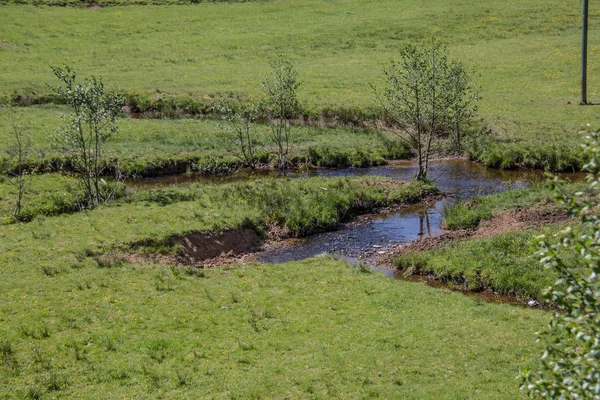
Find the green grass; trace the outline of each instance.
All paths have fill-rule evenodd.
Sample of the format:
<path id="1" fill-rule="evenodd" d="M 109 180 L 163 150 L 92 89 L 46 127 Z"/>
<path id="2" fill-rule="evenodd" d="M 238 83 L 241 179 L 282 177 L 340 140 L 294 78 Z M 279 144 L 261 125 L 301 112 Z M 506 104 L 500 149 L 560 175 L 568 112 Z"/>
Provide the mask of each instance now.
<path id="1" fill-rule="evenodd" d="M 118 159 L 120 168 L 129 176 L 151 176 L 195 171 L 226 172 L 240 167 L 240 160 L 218 126 L 216 121 L 200 119 L 179 119 L 175 120 L 153 119 L 122 119 L 118 120 L 119 130 L 112 140 L 107 143 L 104 155 L 107 166 L 113 167 Z M 405 147 L 387 134 L 365 129 L 354 129 L 307 127 L 295 127 L 293 133 L 292 160 L 298 164 L 304 163 L 331 167 L 366 166 L 383 164 L 388 159 L 407 158 L 409 154 Z M 11 139 L 11 116 L 13 112 L 22 119 L 24 125 L 32 138 L 33 145 L 29 163 L 40 171 L 53 171 L 69 169 L 69 157 L 54 145 L 53 137 L 60 123 L 60 114 L 69 112 L 67 108 L 48 105 L 16 109 L 0 108 L 0 142 L 8 143 Z M 268 137 L 268 126 L 257 124 L 256 129 L 260 144 L 260 153 L 263 162 L 270 162 L 276 156 Z M 0 172 L 14 167 L 14 160 L 0 147 Z"/>
<path id="2" fill-rule="evenodd" d="M 508 165 L 536 152 L 522 150 L 527 146 L 539 152 L 549 145 L 565 152 L 575 134 L 586 122 L 597 123 L 596 107 L 578 107 L 580 8 L 564 0 L 488 1 L 378 1 L 365 8 L 362 1 L 348 0 L 330 2 L 287 0 L 270 2 L 154 7 L 119 7 L 96 10 L 18 6 L 5 6 L 0 17 L 3 46 L 0 50 L 1 86 L 5 93 L 46 93 L 45 84 L 55 82 L 48 66 L 67 62 L 83 75 L 98 74 L 103 76 L 108 87 L 128 92 L 143 93 L 160 98 L 167 93 L 189 94 L 210 103 L 217 93 L 230 93 L 244 97 L 258 97 L 260 88 L 259 83 L 268 70 L 267 58 L 281 52 L 288 53 L 297 65 L 303 84 L 298 95 L 310 107 L 320 108 L 328 106 L 369 108 L 375 104 L 368 84 L 382 85 L 382 68 L 404 42 L 425 42 L 435 35 L 448 44 L 452 54 L 478 70 L 484 98 L 480 106 L 481 115 L 506 143 L 496 149 L 472 153 L 490 164 Z M 590 62 L 590 100 L 595 101 L 594 75 L 599 63 L 592 58 Z M 521 153 L 511 159 L 509 150 L 515 147 Z M 591 19 L 600 15 L 600 11 L 592 11 Z M 531 162 L 546 164 L 546 159 Z M 564 162 L 572 167 L 574 160 Z"/>
<path id="3" fill-rule="evenodd" d="M 496 214 L 507 210 L 530 207 L 536 205 L 552 203 L 553 201 L 549 191 L 548 183 L 540 183 L 524 189 L 515 190 L 511 190 L 497 194 L 482 196 L 476 196 L 468 201 L 463 201 L 448 205 L 444 208 L 443 217 L 443 223 L 444 227 L 453 230 L 477 227 L 481 221 L 490 219 Z M 563 192 L 573 195 L 578 192 L 586 192 L 586 185 L 582 182 L 577 183 L 567 183 L 559 186 Z"/>
<path id="4" fill-rule="evenodd" d="M 280 265 L 229 267 L 188 274 L 186 270 L 157 265 L 123 265 L 109 269 L 91 265 L 51 277 L 25 266 L 15 269 L 13 276 L 0 282 L 4 297 L 0 310 L 11 317 L 0 322 L 0 333 L 13 352 L 0 367 L 0 393 L 10 399 L 36 392 L 48 397 L 181 398 L 372 398 L 480 398 L 513 399 L 519 396 L 515 377 L 521 367 L 532 366 L 541 349 L 534 341 L 534 332 L 545 324 L 549 316 L 539 311 L 482 303 L 455 293 L 442 292 L 422 285 L 395 281 L 377 274 L 366 274 L 334 259 L 319 257 L 305 261 Z"/>
<path id="5" fill-rule="evenodd" d="M 155 243 L 145 251 L 160 251 L 158 244 L 191 231 L 215 231 L 244 224 L 279 220 L 294 230 L 294 221 L 307 221 L 319 229 L 350 212 L 396 201 L 413 201 L 431 189 L 413 183 L 401 186 L 380 178 L 342 179 L 313 178 L 293 180 L 285 179 L 143 191 L 107 206 L 73 214 L 38 217 L 31 222 L 0 226 L 0 292 L 4 294 L 0 309 L 0 393 L 3 398 L 45 397 L 195 397 L 225 398 L 240 397 L 396 397 L 411 398 L 460 396 L 513 399 L 519 393 L 514 378 L 520 368 L 532 365 L 540 350 L 533 340 L 534 332 L 547 322 L 547 314 L 508 306 L 485 304 L 465 297 L 364 272 L 327 257 L 276 266 L 255 265 L 201 270 L 151 264 L 129 264 L 119 253 L 138 243 Z"/>
<path id="6" fill-rule="evenodd" d="M 542 291 L 555 282 L 556 276 L 544 268 L 532 255 L 536 248 L 535 237 L 543 233 L 549 235 L 556 231 L 557 227 L 553 226 L 540 231 L 530 230 L 510 233 L 482 239 L 470 239 L 457 241 L 442 245 L 435 249 L 417 253 L 408 253 L 399 257 L 396 261 L 396 265 L 410 274 L 430 274 L 454 287 L 461 290 L 472 291 L 478 291 L 489 288 L 499 293 L 514 295 L 525 298 L 534 298 L 541 299 Z"/>
<path id="7" fill-rule="evenodd" d="M 249 398 L 274 397 L 389 397 L 418 398 L 463 396 L 514 399 L 519 393 L 514 380 L 519 368 L 530 365 L 539 352 L 532 335 L 548 318 L 543 313 L 506 306 L 482 304 L 455 294 L 367 274 L 328 258 L 317 258 L 303 262 L 272 266 L 231 267 L 188 274 L 185 270 L 156 265 L 123 265 L 109 269 L 91 265 L 51 277 L 38 271 L 32 277 L 28 271 L 19 271 L 14 277 L 30 276 L 28 283 L 3 280 L 0 284 L 9 297 L 1 306 L 2 313 L 12 315 L 0 325 L 3 340 L 12 345 L 12 362 L 0 366 L 0 392 L 9 398 L 36 391 L 48 396 L 75 397 L 107 396 L 144 398 L 169 397 Z"/>

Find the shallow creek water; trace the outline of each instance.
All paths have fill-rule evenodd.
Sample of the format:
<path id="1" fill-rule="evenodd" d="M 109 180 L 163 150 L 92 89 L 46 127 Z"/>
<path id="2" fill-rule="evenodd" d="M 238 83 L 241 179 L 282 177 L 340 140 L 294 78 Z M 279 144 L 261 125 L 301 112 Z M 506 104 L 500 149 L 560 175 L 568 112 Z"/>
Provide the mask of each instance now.
<path id="1" fill-rule="evenodd" d="M 445 205 L 461 200 L 468 200 L 474 196 L 497 193 L 512 189 L 524 188 L 530 184 L 543 181 L 546 177 L 542 171 L 531 170 L 521 171 L 517 170 L 505 171 L 490 169 L 467 160 L 456 159 L 433 162 L 430 166 L 429 177 L 446 196 L 441 200 L 428 204 L 418 204 L 401 208 L 399 211 L 362 216 L 357 221 L 341 224 L 336 231 L 313 235 L 304 239 L 290 239 L 272 249 L 257 254 L 254 260 L 265 263 L 280 263 L 300 260 L 324 253 L 332 255 L 354 264 L 361 262 L 395 279 L 423 280 L 419 277 L 404 277 L 400 271 L 378 269 L 375 265 L 375 261 L 378 256 L 386 254 L 390 247 L 441 234 L 442 214 Z M 223 177 L 198 173 L 154 178 L 128 182 L 128 187 L 132 190 L 136 190 L 183 185 L 196 182 L 203 183 L 221 183 L 278 176 L 276 172 L 243 170 L 236 174 Z M 412 179 L 416 171 L 415 163 L 410 161 L 398 161 L 385 166 L 357 169 L 313 169 L 306 172 L 288 171 L 287 176 L 299 178 L 310 176 L 319 176 L 330 177 L 376 175 L 404 181 Z M 486 300 L 508 302 L 515 300 L 492 294 L 492 298 Z M 580 179 L 583 174 L 562 174 L 565 179 Z"/>
<path id="2" fill-rule="evenodd" d="M 255 260 L 266 263 L 277 263 L 300 260 L 322 253 L 330 254 L 354 263 L 361 261 L 369 264 L 379 255 L 385 254 L 391 245 L 406 243 L 441 233 L 442 213 L 445 205 L 460 200 L 466 200 L 474 196 L 496 193 L 511 189 L 523 188 L 532 183 L 541 181 L 546 178 L 541 171 L 502 171 L 489 169 L 466 160 L 446 160 L 433 163 L 430 167 L 429 176 L 443 193 L 448 194 L 445 198 L 430 205 L 420 204 L 403 208 L 397 212 L 362 217 L 358 221 L 340 225 L 338 230 L 311 236 L 305 239 L 290 240 L 288 246 L 260 253 Z M 347 176 L 376 175 L 401 180 L 409 180 L 415 175 L 415 165 L 411 162 L 398 162 L 388 166 L 359 169 L 332 170 L 322 169 L 311 171 L 310 175 L 325 176 Z M 393 276 L 394 272 L 385 270 L 386 274 Z"/>
<path id="3" fill-rule="evenodd" d="M 329 254 L 353 264 L 363 263 L 391 278 L 424 282 L 432 286 L 443 288 L 444 283 L 418 276 L 405 277 L 401 271 L 376 267 L 376 257 L 386 254 L 391 247 L 441 234 L 442 214 L 445 205 L 461 200 L 468 200 L 474 196 L 497 193 L 512 189 L 518 189 L 546 179 L 544 172 L 534 170 L 518 171 L 505 171 L 490 169 L 467 160 L 456 159 L 433 162 L 430 166 L 429 177 L 446 197 L 430 204 L 419 204 L 403 207 L 397 211 L 362 216 L 356 221 L 339 225 L 336 231 L 313 235 L 304 239 L 289 239 L 269 250 L 258 253 L 252 260 L 264 263 L 280 263 L 305 259 L 320 254 Z M 279 176 L 276 172 L 243 170 L 236 174 L 222 177 L 197 173 L 131 181 L 126 184 L 130 190 L 138 190 L 183 185 L 196 182 L 212 184 Z M 412 179 L 416 171 L 415 162 L 399 161 L 385 166 L 360 169 L 312 169 L 307 172 L 287 171 L 286 176 L 299 178 L 311 176 L 330 177 L 376 175 L 404 181 Z M 514 297 L 502 295 L 489 291 L 464 294 L 491 302 L 523 305 L 522 301 Z M 580 180 L 584 175 L 578 174 L 562 174 L 563 179 Z"/>

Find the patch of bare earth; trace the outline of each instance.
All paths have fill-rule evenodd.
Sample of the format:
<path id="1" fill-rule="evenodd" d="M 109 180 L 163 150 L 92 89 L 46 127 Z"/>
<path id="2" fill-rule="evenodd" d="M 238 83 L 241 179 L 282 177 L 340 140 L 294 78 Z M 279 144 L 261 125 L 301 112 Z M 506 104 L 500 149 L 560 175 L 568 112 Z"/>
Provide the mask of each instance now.
<path id="1" fill-rule="evenodd" d="M 508 210 L 497 214 L 491 219 L 483 221 L 478 227 L 473 229 L 449 230 L 444 230 L 442 234 L 432 237 L 426 237 L 420 240 L 401 245 L 391 249 L 377 261 L 381 267 L 395 268 L 393 260 L 400 255 L 412 252 L 419 252 L 429 250 L 449 242 L 466 238 L 484 238 L 523 230 L 531 228 L 537 228 L 545 225 L 569 221 L 571 218 L 565 210 L 558 209 L 552 205 L 539 205 L 534 207 Z"/>
<path id="2" fill-rule="evenodd" d="M 243 262 L 250 254 L 260 250 L 261 246 L 266 239 L 265 237 L 252 228 L 239 228 L 220 232 L 200 233 L 190 233 L 181 239 L 183 250 L 182 255 L 174 256 L 155 255 L 149 256 L 133 254 L 127 256 L 130 262 L 139 263 L 150 260 L 164 264 L 186 266 L 191 266 L 203 268 L 221 265 L 226 265 Z"/>
<path id="3" fill-rule="evenodd" d="M 283 243 L 282 239 L 289 236 L 287 229 L 278 225 L 273 225 L 268 228 L 267 236 L 251 228 L 242 228 L 227 230 L 219 232 L 199 233 L 191 233 L 182 238 L 183 254 L 175 256 L 163 255 L 147 255 L 131 254 L 127 255 L 128 261 L 134 263 L 143 263 L 149 261 L 167 265 L 190 266 L 200 268 L 207 268 L 252 262 L 256 254 L 266 249 L 271 249 Z"/>

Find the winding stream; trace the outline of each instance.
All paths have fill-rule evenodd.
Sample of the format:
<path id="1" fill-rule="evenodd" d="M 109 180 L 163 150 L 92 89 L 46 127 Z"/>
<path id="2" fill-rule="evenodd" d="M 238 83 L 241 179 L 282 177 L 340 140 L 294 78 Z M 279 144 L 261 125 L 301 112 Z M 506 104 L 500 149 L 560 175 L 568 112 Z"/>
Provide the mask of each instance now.
<path id="1" fill-rule="evenodd" d="M 441 230 L 443 208 L 447 204 L 461 200 L 467 200 L 476 195 L 484 195 L 502 192 L 511 189 L 518 189 L 546 179 L 545 173 L 538 170 L 516 170 L 506 171 L 491 169 L 467 160 L 455 159 L 433 162 L 430 166 L 429 177 L 443 193 L 449 194 L 444 199 L 429 205 L 421 204 L 406 207 L 397 212 L 363 216 L 356 221 L 340 225 L 336 231 L 313 235 L 304 239 L 288 239 L 280 246 L 257 254 L 255 261 L 266 263 L 281 263 L 300 260 L 324 253 L 336 256 L 354 264 L 358 262 L 365 262 L 372 265 L 375 258 L 386 253 L 391 246 L 418 240 L 425 237 L 439 235 Z M 128 182 L 128 187 L 134 190 L 183 185 L 196 182 L 205 183 L 222 183 L 234 181 L 276 177 L 278 173 L 271 171 L 261 171 L 243 170 L 234 175 L 224 176 L 207 175 L 200 173 L 161 177 Z M 398 161 L 382 167 L 339 169 L 313 169 L 306 172 L 288 172 L 287 176 L 299 178 L 310 176 L 330 177 L 376 175 L 405 181 L 413 178 L 416 167 L 413 161 Z M 583 174 L 562 174 L 568 179 L 579 179 Z M 386 274 L 393 276 L 393 271 L 385 270 Z"/>
<path id="2" fill-rule="evenodd" d="M 255 260 L 265 263 L 280 263 L 300 260 L 324 253 L 333 255 L 353 263 L 360 261 L 368 262 L 378 255 L 386 254 L 390 246 L 418 240 L 424 237 L 437 235 L 441 233 L 442 214 L 444 206 L 449 203 L 468 199 L 476 195 L 492 194 L 512 189 L 524 188 L 530 184 L 544 180 L 546 175 L 540 171 L 507 171 L 493 170 L 466 160 L 444 160 L 431 164 L 429 175 L 441 191 L 451 195 L 429 206 L 421 204 L 408 207 L 398 212 L 388 214 L 366 216 L 355 222 L 340 225 L 338 230 L 311 236 L 305 239 L 297 239 L 289 240 L 286 246 L 260 253 Z M 415 165 L 411 162 L 397 162 L 388 166 L 359 169 L 332 170 L 322 169 L 313 170 L 309 175 L 324 176 L 349 176 L 376 175 L 401 180 L 409 180 L 415 175 Z M 387 271 L 389 275 L 394 271 Z"/>

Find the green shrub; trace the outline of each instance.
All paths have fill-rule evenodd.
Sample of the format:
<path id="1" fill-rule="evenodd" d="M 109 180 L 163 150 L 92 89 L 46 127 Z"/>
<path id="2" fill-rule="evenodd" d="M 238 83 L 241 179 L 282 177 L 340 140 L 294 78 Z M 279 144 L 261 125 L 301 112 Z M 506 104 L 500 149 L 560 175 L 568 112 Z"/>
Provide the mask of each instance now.
<path id="1" fill-rule="evenodd" d="M 490 210 L 468 204 L 463 202 L 460 202 L 453 205 L 448 205 L 444 207 L 443 213 L 444 223 L 445 227 L 451 230 L 474 228 L 478 226 L 481 220 L 491 218 L 492 214 Z"/>
<path id="2" fill-rule="evenodd" d="M 600 256 L 597 249 L 600 245 L 600 215 L 597 210 L 600 166 L 600 131 L 588 131 L 583 152 L 591 158 L 584 168 L 588 173 L 588 189 L 597 195 L 592 198 L 583 198 L 579 196 L 566 195 L 560 191 L 555 190 L 556 200 L 567 207 L 571 214 L 580 220 L 576 229 L 570 227 L 549 237 L 540 236 L 537 254 L 540 263 L 557 279 L 545 292 L 545 297 L 554 303 L 557 307 L 547 330 L 539 335 L 539 340 L 545 342 L 545 351 L 541 358 L 541 364 L 536 371 L 525 371 L 522 375 L 522 390 L 533 398 L 574 399 L 600 399 Z"/>

